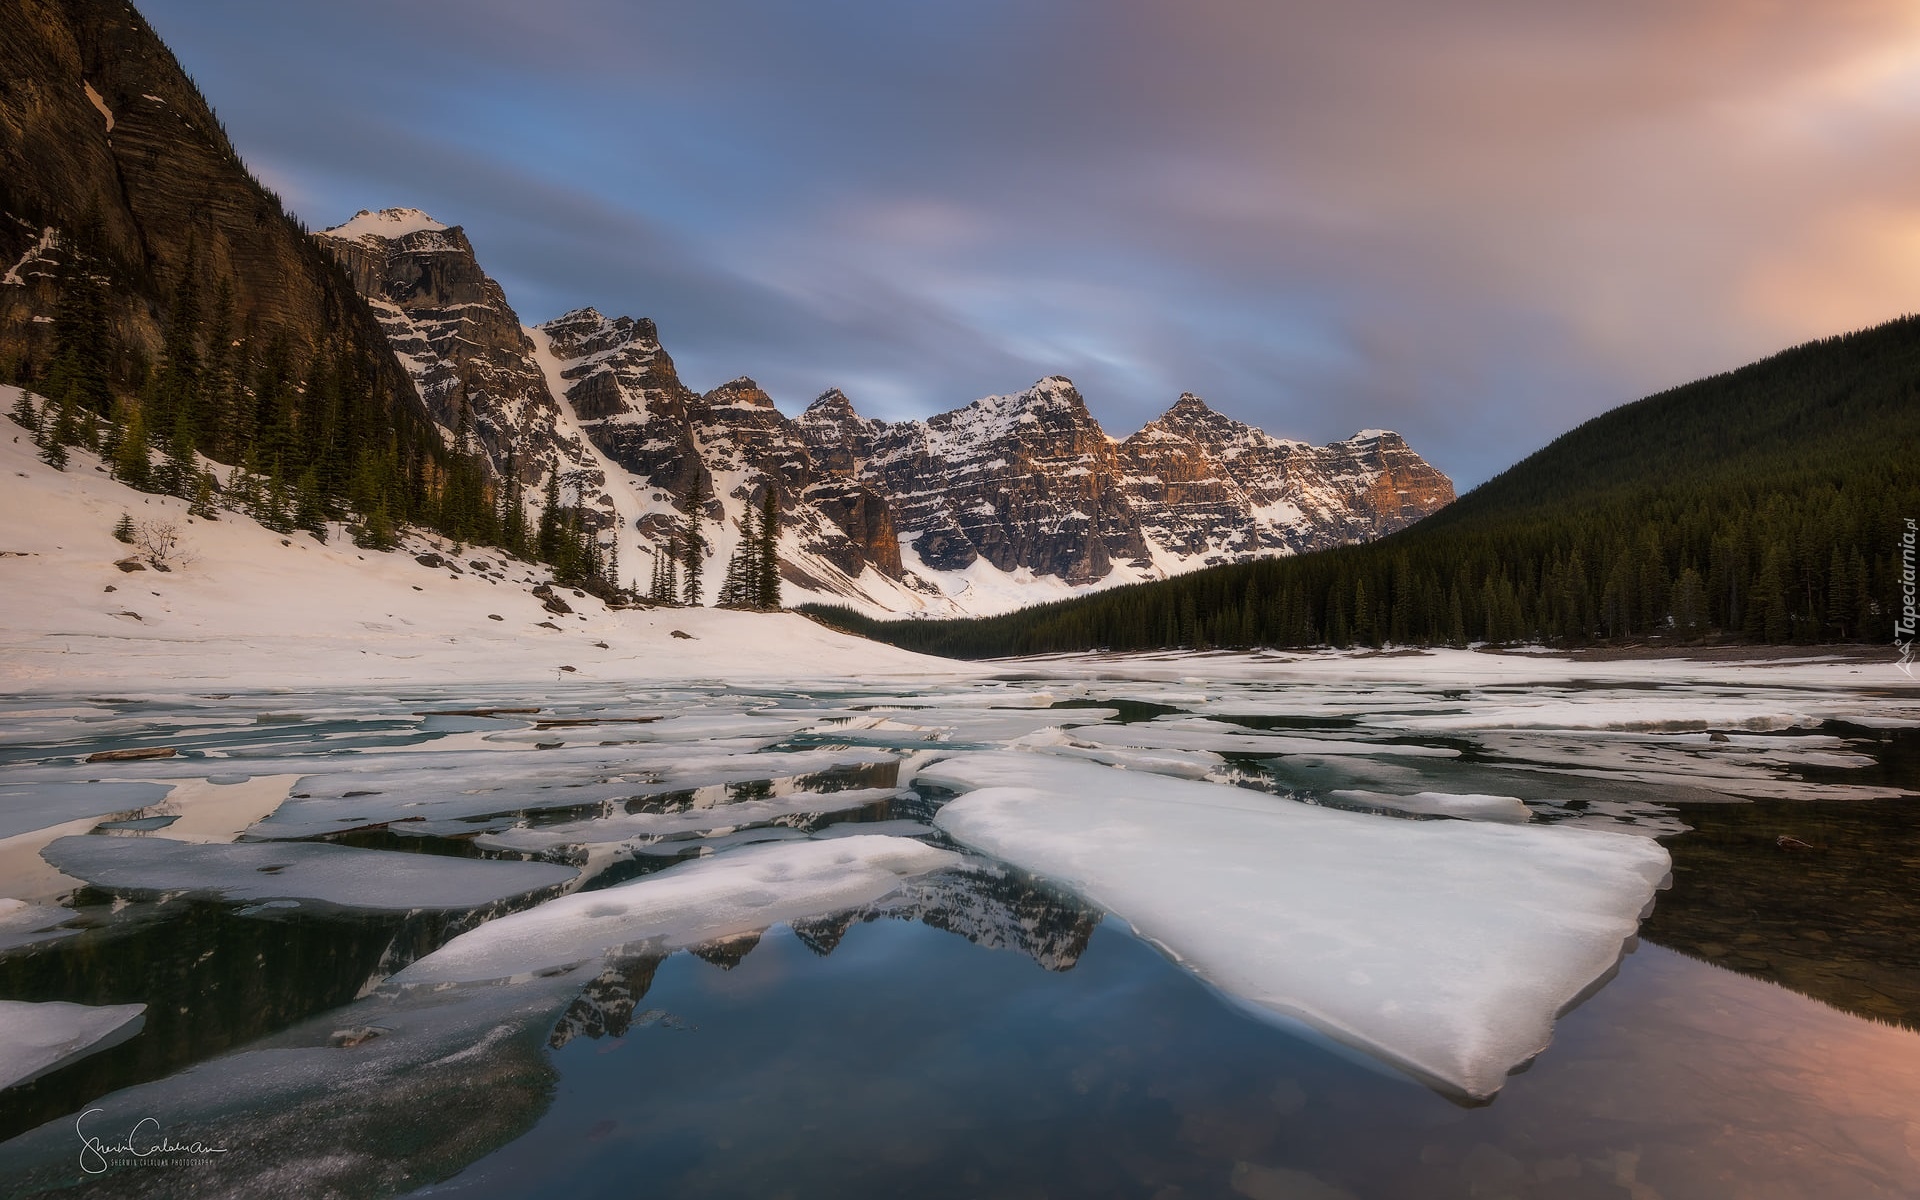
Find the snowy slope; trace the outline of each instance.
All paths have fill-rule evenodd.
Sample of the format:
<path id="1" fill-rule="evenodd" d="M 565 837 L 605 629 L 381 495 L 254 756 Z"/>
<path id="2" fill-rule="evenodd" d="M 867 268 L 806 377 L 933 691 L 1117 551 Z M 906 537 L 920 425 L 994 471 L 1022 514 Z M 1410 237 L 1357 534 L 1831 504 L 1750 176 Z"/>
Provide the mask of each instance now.
<path id="1" fill-rule="evenodd" d="M 305 533 L 284 537 L 232 513 L 213 523 L 188 517 L 182 501 L 136 492 L 108 478 L 95 455 L 75 450 L 65 473 L 41 464 L 25 431 L 0 421 L 0 687 L 38 691 L 157 688 L 321 686 L 375 682 L 832 678 L 966 675 L 977 669 L 840 635 L 796 614 L 754 614 L 704 609 L 609 610 L 591 597 L 560 593 L 575 612 L 552 616 L 530 592 L 544 572 L 486 549 L 461 550 L 418 539 L 393 554 L 360 549 L 340 535 L 324 546 Z M 139 522 L 173 523 L 194 560 L 169 572 L 119 570 L 132 551 L 110 535 L 122 512 Z M 414 557 L 436 552 L 453 564 L 430 569 Z M 0 387 L 0 410 L 13 404 L 18 390 Z"/>

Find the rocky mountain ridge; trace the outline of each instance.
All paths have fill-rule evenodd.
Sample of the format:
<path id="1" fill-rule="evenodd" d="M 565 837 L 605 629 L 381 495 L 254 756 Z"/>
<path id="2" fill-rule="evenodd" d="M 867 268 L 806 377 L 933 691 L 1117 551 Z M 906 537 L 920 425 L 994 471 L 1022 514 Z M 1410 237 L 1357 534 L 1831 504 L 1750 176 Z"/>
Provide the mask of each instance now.
<path id="1" fill-rule="evenodd" d="M 471 438 L 499 474 L 513 469 L 530 486 L 557 469 L 564 488 L 613 529 L 630 574 L 643 579 L 650 556 L 667 549 L 684 517 L 679 508 L 696 481 L 704 497 L 714 564 L 727 562 L 748 510 L 773 486 L 784 517 L 780 553 L 789 601 L 824 600 L 878 613 L 983 614 L 1240 559 L 1318 549 L 1389 534 L 1452 500 L 1452 484 L 1395 434 L 1373 429 L 1324 447 L 1282 439 L 1223 416 L 1190 394 L 1126 440 L 1107 435 L 1069 379 L 1054 375 L 1016 394 L 988 397 L 922 420 L 888 422 L 867 418 L 837 389 L 822 394 L 797 418 L 787 417 L 752 379 L 738 378 L 702 394 L 683 383 L 653 321 L 578 309 L 535 327 L 523 327 L 461 230 L 413 210 L 367 211 L 317 237 L 337 258 L 374 310 L 432 413 L 451 437 Z"/>

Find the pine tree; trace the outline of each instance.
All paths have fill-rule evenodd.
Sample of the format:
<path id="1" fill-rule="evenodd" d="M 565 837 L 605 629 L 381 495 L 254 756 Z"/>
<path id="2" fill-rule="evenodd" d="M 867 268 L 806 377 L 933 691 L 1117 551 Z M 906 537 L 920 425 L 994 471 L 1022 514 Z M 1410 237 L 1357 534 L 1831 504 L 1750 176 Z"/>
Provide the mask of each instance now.
<path id="1" fill-rule="evenodd" d="M 398 539 L 384 500 L 377 503 L 371 512 L 367 513 L 354 538 L 356 546 L 385 552 L 395 549 L 398 544 Z"/>
<path id="2" fill-rule="evenodd" d="M 1683 569 L 1673 589 L 1671 608 L 1675 632 L 1684 637 L 1693 637 L 1702 632 L 1707 623 L 1707 600 L 1705 583 L 1698 571 L 1690 565 Z"/>
<path id="3" fill-rule="evenodd" d="M 113 471 L 115 478 L 137 489 L 146 490 L 150 483 L 151 472 L 144 407 L 137 405 L 130 405 L 115 457 Z"/>
<path id="4" fill-rule="evenodd" d="M 747 607 L 754 604 L 758 572 L 757 553 L 759 542 L 754 529 L 754 510 L 750 505 L 743 514 L 741 534 L 734 553 L 731 557 L 718 599 L 721 607 Z"/>
<path id="5" fill-rule="evenodd" d="M 678 572 L 679 554 L 678 538 L 670 537 L 664 550 L 656 549 L 656 560 L 659 566 L 659 589 L 655 594 L 656 601 L 663 603 L 678 603 L 680 593 Z"/>
<path id="6" fill-rule="evenodd" d="M 132 544 L 134 537 L 134 526 L 130 514 L 124 512 L 113 528 L 112 535 L 116 540 L 126 544 Z"/>
<path id="7" fill-rule="evenodd" d="M 176 409 L 172 429 L 167 441 L 161 466 L 154 478 L 157 491 L 189 499 L 198 473 L 192 434 L 192 424 L 188 411 L 182 407 Z"/>
<path id="8" fill-rule="evenodd" d="M 535 543 L 535 553 L 538 560 L 551 564 L 556 564 L 560 556 L 561 513 L 560 509 L 558 469 L 548 473 Z"/>
<path id="9" fill-rule="evenodd" d="M 294 528 L 292 516 L 289 510 L 287 491 L 282 478 L 277 468 L 270 471 L 252 514 L 259 523 L 272 531 L 284 534 L 292 532 Z"/>
<path id="10" fill-rule="evenodd" d="M 214 478 L 211 471 L 197 471 L 197 480 L 188 510 L 190 515 L 210 521 L 219 519 L 213 502 L 213 492 Z"/>
<path id="11" fill-rule="evenodd" d="M 770 478 L 763 493 L 759 537 L 759 545 L 756 557 L 757 577 L 753 582 L 753 602 L 756 608 L 768 611 L 778 610 L 781 606 L 778 543 L 780 528 L 780 507 L 779 496 L 774 483 Z"/>
<path id="12" fill-rule="evenodd" d="M 327 539 L 327 517 L 325 506 L 320 493 L 315 468 L 309 467 L 301 476 L 296 485 L 294 511 L 292 519 L 293 528 L 309 532 L 324 544 Z"/>
<path id="13" fill-rule="evenodd" d="M 32 394 L 23 390 L 8 414 L 13 421 L 31 433 L 37 441 L 40 435 L 42 420 L 39 409 L 34 402 Z"/>
<path id="14" fill-rule="evenodd" d="M 684 589 L 685 603 L 696 606 L 702 603 L 701 586 L 706 544 L 703 528 L 703 509 L 705 501 L 704 479 L 697 463 L 694 474 L 683 502 L 686 514 L 681 537 L 681 550 L 684 569 Z"/>

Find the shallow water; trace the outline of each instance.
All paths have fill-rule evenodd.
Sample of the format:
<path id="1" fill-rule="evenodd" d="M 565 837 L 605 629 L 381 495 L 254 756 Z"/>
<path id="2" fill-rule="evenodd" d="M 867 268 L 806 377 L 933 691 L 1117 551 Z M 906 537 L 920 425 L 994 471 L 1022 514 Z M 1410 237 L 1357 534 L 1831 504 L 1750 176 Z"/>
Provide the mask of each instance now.
<path id="1" fill-rule="evenodd" d="M 1920 740 L 1912 729 L 1867 728 L 1910 701 L 1793 689 L 1162 684 L 1065 676 L 891 692 L 829 684 L 791 689 L 275 695 L 13 699 L 0 705 L 7 785 L 44 798 L 79 780 L 146 781 L 176 789 L 156 805 L 66 820 L 0 841 L 0 861 L 28 861 L 53 836 L 319 839 L 383 854 L 542 859 L 578 870 L 561 891 L 597 891 L 771 842 L 835 839 L 861 827 L 963 853 L 962 866 L 907 880 L 881 899 L 672 952 L 639 947 L 502 984 L 403 988 L 389 978 L 458 935 L 542 903 L 552 892 L 507 895 L 475 909 L 377 913 L 310 897 L 223 899 L 219 878 L 185 893 L 16 873 L 0 892 L 59 912 L 0 926 L 0 999 L 148 1005 L 141 1033 L 0 1094 L 1 1175 L 11 1194 L 885 1195 L 1373 1197 L 1911 1196 L 1920 1166 Z M 1550 1047 L 1485 1105 L 1464 1105 L 1302 1025 L 1226 997 L 1112 917 L 1054 885 L 966 853 L 928 824 L 947 793 L 909 786 L 915 766 L 954 750 L 1009 746 L 1272 792 L 1279 802 L 1357 808 L 1379 822 L 1414 819 L 1331 794 L 1491 793 L 1524 799 L 1536 824 L 1574 824 L 1660 838 L 1674 872 L 1613 979 L 1560 1019 Z M 120 1157 L 104 1174 L 82 1169 L 75 1117 L 110 1143 L 148 1115 L 177 1143 L 198 1139 L 223 1153 Z M 1570 712 L 1650 713 L 1639 729 L 1570 726 Z M 89 753 L 174 746 L 173 759 L 85 764 Z M 1247 752 L 1236 737 L 1319 739 Z"/>

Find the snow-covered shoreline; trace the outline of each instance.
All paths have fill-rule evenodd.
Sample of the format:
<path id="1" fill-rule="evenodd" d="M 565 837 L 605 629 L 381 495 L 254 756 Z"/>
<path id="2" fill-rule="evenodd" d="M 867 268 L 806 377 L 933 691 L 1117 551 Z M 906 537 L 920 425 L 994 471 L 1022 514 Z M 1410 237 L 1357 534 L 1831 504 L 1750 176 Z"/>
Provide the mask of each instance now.
<path id="1" fill-rule="evenodd" d="M 189 516 L 184 500 L 134 491 L 107 476 L 97 455 L 76 448 L 64 473 L 40 462 L 27 431 L 0 421 L 0 685 L 15 694 L 132 690 L 323 688 L 372 684 L 712 681 L 786 680 L 798 677 L 913 679 L 975 677 L 995 668 L 923 656 L 833 631 L 797 613 L 761 614 L 706 608 L 610 609 L 592 597 L 559 591 L 571 613 L 552 613 L 530 592 L 544 574 L 486 547 L 468 547 L 455 556 L 444 539 L 416 538 L 387 554 L 355 547 L 343 536 L 322 544 L 306 532 L 281 536 L 236 513 L 211 522 Z M 136 522 L 176 525 L 187 561 L 166 572 L 118 568 L 134 551 L 111 536 L 123 512 Z M 0 388 L 0 409 L 10 403 L 17 389 Z"/>
<path id="2" fill-rule="evenodd" d="M 129 691 L 326 689 L 369 685 L 770 682 L 810 679 L 936 681 L 1015 675 L 1176 683 L 1365 681 L 1501 686 L 1644 682 L 1806 687 L 1920 698 L 1920 683 L 1867 653 L 1833 654 L 1817 648 L 1737 661 L 1681 656 L 1579 660 L 1544 652 L 1493 654 L 1461 650 L 1080 654 L 982 662 L 939 659 L 840 633 L 797 613 L 763 614 L 706 608 L 609 609 L 592 597 L 561 592 L 572 613 L 550 613 L 531 591 L 545 576 L 486 547 L 455 550 L 442 539 L 417 537 L 395 552 L 364 551 L 340 536 L 323 545 L 306 532 L 283 536 L 234 513 L 212 522 L 188 516 L 185 501 L 138 492 L 110 479 L 96 455 L 75 449 L 64 473 L 41 463 L 26 432 L 5 421 L 0 429 L 0 684 L 13 694 Z M 118 568 L 133 552 L 110 535 L 120 516 L 177 527 L 189 562 L 167 572 Z M 0 386 L 0 408 L 12 403 L 18 389 Z"/>

